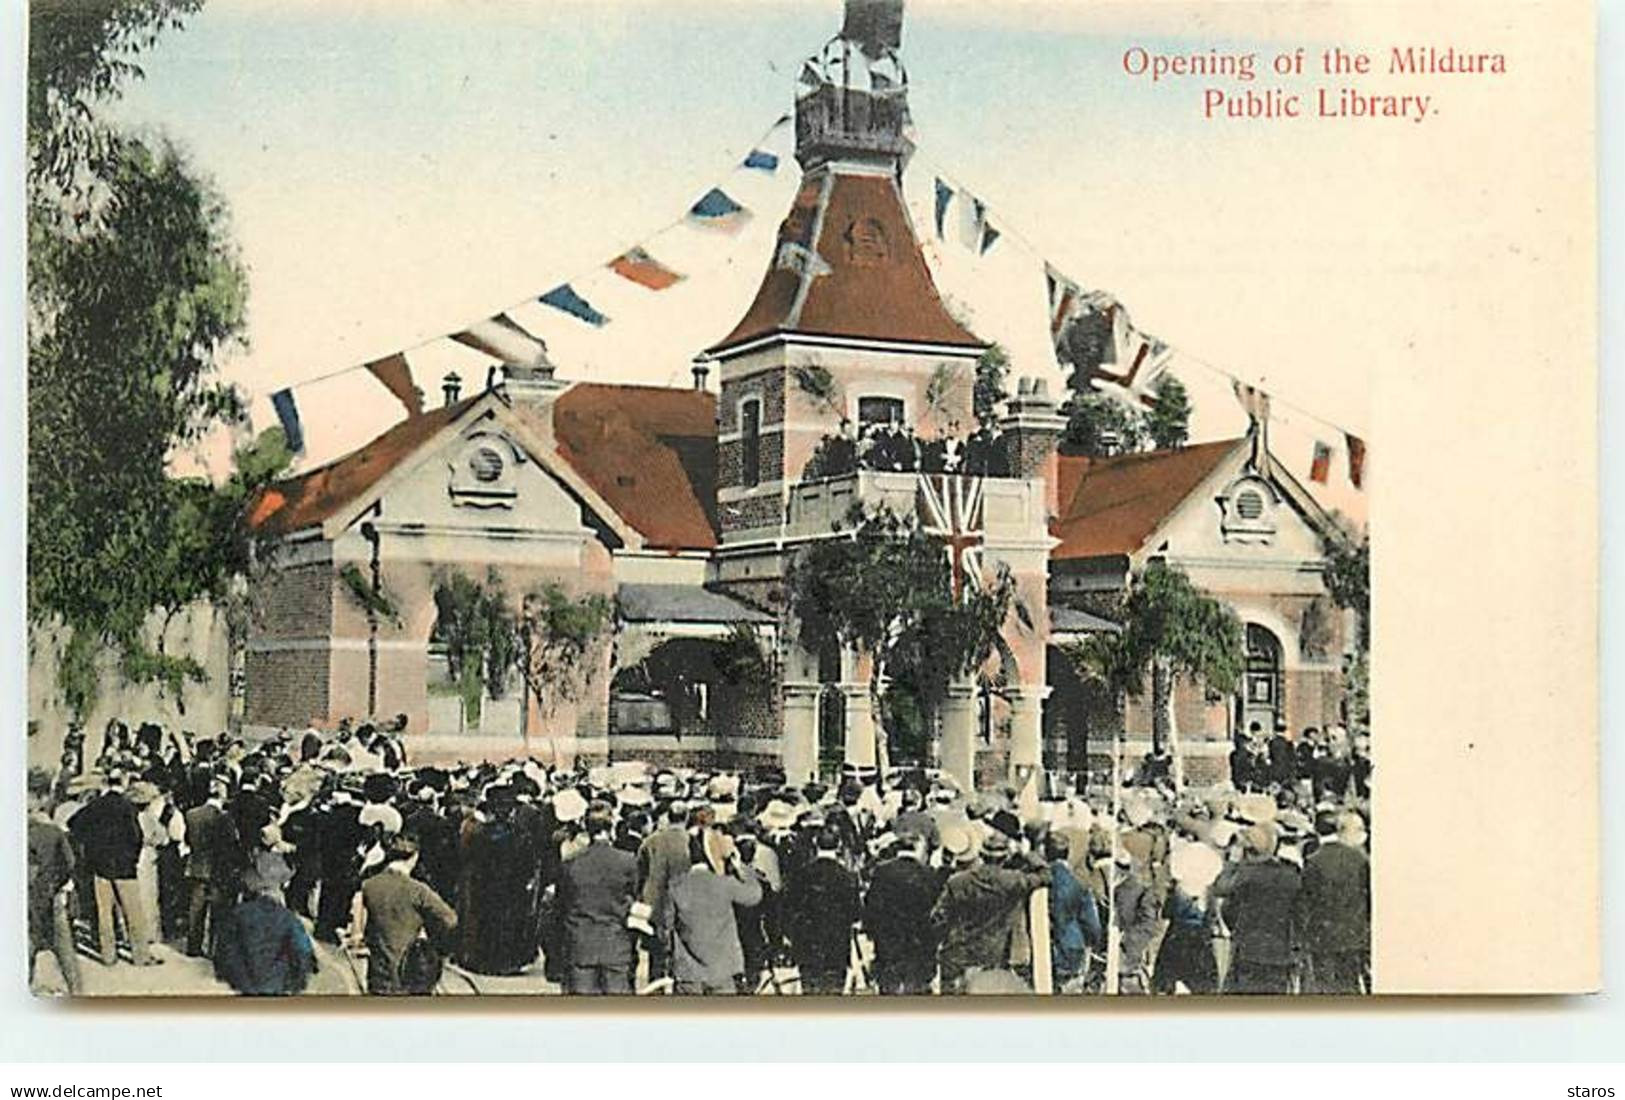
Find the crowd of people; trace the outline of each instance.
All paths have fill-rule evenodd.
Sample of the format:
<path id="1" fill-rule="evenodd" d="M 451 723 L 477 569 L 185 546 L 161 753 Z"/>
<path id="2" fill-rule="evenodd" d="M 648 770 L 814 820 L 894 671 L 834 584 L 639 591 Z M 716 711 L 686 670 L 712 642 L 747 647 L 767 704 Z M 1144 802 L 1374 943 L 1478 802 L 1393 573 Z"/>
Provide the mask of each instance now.
<path id="1" fill-rule="evenodd" d="M 1061 993 L 1349 993 L 1369 990 L 1368 782 L 1364 752 L 1337 731 L 1307 731 L 1283 753 L 1256 737 L 1237 746 L 1236 783 L 1176 788 L 1165 754 L 1151 754 L 1125 780 L 1094 784 L 1082 795 L 1024 804 L 1013 789 L 964 793 L 946 777 L 918 768 L 792 786 L 781 775 L 718 773 L 623 763 L 567 771 L 530 761 L 409 766 L 397 721 L 251 740 L 109 726 L 93 763 L 75 740 L 58 770 L 29 773 L 30 971 L 49 970 L 66 991 L 82 989 L 81 953 L 109 967 L 162 965 L 158 942 L 211 962 L 215 976 L 241 994 L 284 995 L 304 991 L 320 966 L 342 966 L 370 994 L 422 994 L 497 977 L 536 977 L 569 993 L 937 993 L 1051 991 Z M 1349 767 L 1314 767 L 1316 744 Z"/>

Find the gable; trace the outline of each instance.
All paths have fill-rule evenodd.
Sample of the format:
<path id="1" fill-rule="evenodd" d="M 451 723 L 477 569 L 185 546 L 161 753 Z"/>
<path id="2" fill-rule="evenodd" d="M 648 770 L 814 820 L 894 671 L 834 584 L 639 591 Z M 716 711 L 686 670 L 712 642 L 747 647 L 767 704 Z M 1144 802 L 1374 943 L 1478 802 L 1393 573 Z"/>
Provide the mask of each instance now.
<path id="1" fill-rule="evenodd" d="M 1260 564 L 1270 562 L 1285 564 L 1318 561 L 1325 555 L 1320 536 L 1323 513 L 1306 497 L 1293 492 L 1273 459 L 1267 471 L 1255 471 L 1248 468 L 1249 447 L 1240 447 L 1229 455 L 1150 533 L 1141 551 L 1145 554 L 1165 554 L 1172 559 L 1198 560 L 1211 563 Z"/>

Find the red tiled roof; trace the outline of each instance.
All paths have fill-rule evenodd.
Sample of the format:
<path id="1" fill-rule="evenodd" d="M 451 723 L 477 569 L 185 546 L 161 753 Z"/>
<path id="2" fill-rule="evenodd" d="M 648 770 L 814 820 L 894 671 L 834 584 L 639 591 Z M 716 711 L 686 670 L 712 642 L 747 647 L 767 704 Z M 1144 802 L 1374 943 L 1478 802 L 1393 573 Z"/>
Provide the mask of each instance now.
<path id="1" fill-rule="evenodd" d="M 779 231 L 778 244 L 754 301 L 736 327 L 710 351 L 724 350 L 776 332 L 979 347 L 985 344 L 948 313 L 932 280 L 896 182 L 891 177 L 850 173 L 827 167 L 807 175 Z"/>
<path id="2" fill-rule="evenodd" d="M 398 423 L 361 448 L 330 463 L 296 477 L 270 485 L 249 503 L 249 525 L 270 534 L 284 534 L 322 523 L 371 489 L 378 481 L 470 406 L 477 397 L 436 409 Z"/>
<path id="3" fill-rule="evenodd" d="M 1060 514 L 1050 531 L 1061 543 L 1050 552 L 1053 559 L 1071 559 L 1134 554 L 1173 511 L 1232 453 L 1241 440 L 1231 439 L 1171 450 L 1103 458 L 1061 455 L 1058 464 Z"/>
<path id="4" fill-rule="evenodd" d="M 713 548 L 717 543 L 715 395 L 703 391 L 658 387 L 581 383 L 564 392 L 554 403 L 553 427 L 559 454 L 650 547 L 673 550 Z"/>
<path id="5" fill-rule="evenodd" d="M 580 383 L 563 392 L 551 405 L 552 430 L 558 454 L 605 503 L 651 547 L 666 549 L 709 549 L 717 544 L 715 397 L 709 393 L 687 389 Z M 372 489 L 381 479 L 471 406 L 477 397 L 400 422 L 355 452 L 299 477 L 273 484 L 249 504 L 249 524 L 270 534 L 284 534 L 324 522 Z M 532 413 L 549 407 L 515 404 L 513 414 L 523 423 L 531 421 Z M 546 439 L 548 424 L 529 423 L 537 439 Z"/>

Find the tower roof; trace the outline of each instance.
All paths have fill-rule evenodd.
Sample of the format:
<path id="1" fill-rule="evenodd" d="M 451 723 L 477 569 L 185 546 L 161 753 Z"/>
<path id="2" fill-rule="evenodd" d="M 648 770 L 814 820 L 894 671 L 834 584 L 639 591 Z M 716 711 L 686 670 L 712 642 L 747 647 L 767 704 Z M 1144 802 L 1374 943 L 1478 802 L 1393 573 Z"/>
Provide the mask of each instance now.
<path id="1" fill-rule="evenodd" d="M 778 234 L 775 253 L 752 304 L 734 329 L 708 351 L 721 353 L 772 335 L 789 333 L 893 342 L 936 344 L 978 349 L 987 346 L 948 312 L 931 277 L 895 177 L 890 173 L 827 163 L 807 173 Z"/>

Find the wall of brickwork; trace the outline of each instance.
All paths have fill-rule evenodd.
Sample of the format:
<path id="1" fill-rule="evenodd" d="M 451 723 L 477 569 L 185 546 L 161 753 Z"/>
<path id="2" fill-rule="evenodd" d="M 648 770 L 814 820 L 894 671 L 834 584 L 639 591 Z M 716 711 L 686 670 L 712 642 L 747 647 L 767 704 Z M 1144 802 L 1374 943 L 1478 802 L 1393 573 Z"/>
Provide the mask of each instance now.
<path id="1" fill-rule="evenodd" d="M 330 683 L 329 652 L 326 648 L 299 648 L 268 651 L 250 650 L 246 655 L 244 720 L 247 725 L 303 727 L 308 725 L 329 726 L 330 711 L 328 692 Z"/>
<path id="2" fill-rule="evenodd" d="M 250 638 L 276 639 L 289 638 L 320 638 L 330 636 L 334 612 L 333 565 L 329 560 L 278 566 L 256 584 L 252 597 L 253 620 Z"/>

